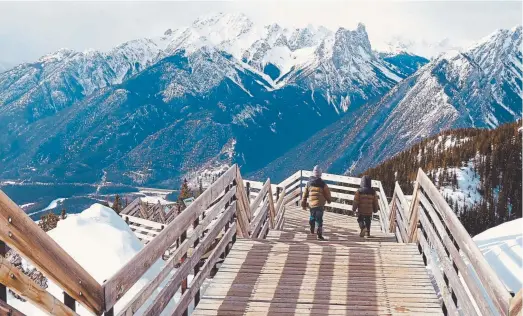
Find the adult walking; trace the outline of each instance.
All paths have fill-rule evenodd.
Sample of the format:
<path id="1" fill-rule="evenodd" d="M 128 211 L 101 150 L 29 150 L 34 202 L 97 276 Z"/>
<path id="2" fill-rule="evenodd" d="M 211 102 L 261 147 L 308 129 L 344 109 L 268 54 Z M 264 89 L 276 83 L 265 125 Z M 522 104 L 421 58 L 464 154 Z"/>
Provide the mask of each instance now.
<path id="1" fill-rule="evenodd" d="M 371 224 L 372 214 L 378 212 L 378 201 L 376 193 L 372 188 L 371 183 L 372 181 L 370 176 L 366 175 L 362 177 L 360 185 L 360 189 L 356 192 L 353 203 L 353 212 L 358 214 L 358 221 L 360 228 L 360 238 L 365 236 L 370 237 L 370 230 Z"/>
<path id="2" fill-rule="evenodd" d="M 325 240 L 323 236 L 323 219 L 324 207 L 326 203 L 331 203 L 332 200 L 330 191 L 326 183 L 321 179 L 322 171 L 320 167 L 316 165 L 313 170 L 313 174 L 307 184 L 303 193 L 301 204 L 302 207 L 305 211 L 307 207 L 307 199 L 310 209 L 310 214 L 309 221 L 311 234 L 315 234 L 315 227 L 317 224 L 317 236 L 318 240 Z"/>

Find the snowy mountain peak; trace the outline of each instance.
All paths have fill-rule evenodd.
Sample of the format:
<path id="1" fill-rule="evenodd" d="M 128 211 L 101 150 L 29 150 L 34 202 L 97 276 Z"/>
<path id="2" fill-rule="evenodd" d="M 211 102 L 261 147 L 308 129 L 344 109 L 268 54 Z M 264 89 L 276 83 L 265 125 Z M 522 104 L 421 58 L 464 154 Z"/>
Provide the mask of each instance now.
<path id="1" fill-rule="evenodd" d="M 66 48 L 62 48 L 57 51 L 43 56 L 39 59 L 39 62 L 58 62 L 63 60 L 66 58 L 73 56 L 76 52 L 70 49 Z"/>

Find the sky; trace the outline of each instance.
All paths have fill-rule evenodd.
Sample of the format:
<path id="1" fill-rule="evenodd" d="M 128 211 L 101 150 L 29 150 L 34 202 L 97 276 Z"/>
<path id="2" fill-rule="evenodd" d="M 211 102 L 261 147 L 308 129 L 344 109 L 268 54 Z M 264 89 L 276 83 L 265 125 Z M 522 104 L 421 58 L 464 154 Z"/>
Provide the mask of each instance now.
<path id="1" fill-rule="evenodd" d="M 381 49 L 398 37 L 403 42 L 412 42 L 420 54 L 430 55 L 441 49 L 465 47 L 500 28 L 511 28 L 522 23 L 522 3 L 518 1 L 507 2 L 501 1 L 439 1 L 435 2 L 423 1 L 414 2 L 396 1 L 316 1 L 246 1 L 224 2 L 215 1 L 141 2 L 0 2 L 0 67 L 31 61 L 62 48 L 68 48 L 80 51 L 90 49 L 107 50 L 123 42 L 138 38 L 160 36 L 166 29 L 188 26 L 200 16 L 220 12 L 244 13 L 257 23 L 267 24 L 276 23 L 286 27 L 303 27 L 309 24 L 322 25 L 333 30 L 342 27 L 354 29 L 359 22 L 365 23 L 371 43 L 375 49 Z"/>

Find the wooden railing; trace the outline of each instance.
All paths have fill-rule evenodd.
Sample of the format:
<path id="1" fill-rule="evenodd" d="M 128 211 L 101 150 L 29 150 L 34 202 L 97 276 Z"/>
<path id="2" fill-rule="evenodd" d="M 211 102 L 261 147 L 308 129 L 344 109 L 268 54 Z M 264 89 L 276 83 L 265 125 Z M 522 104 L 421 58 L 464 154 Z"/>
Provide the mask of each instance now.
<path id="1" fill-rule="evenodd" d="M 120 215 L 145 245 L 143 249 L 101 286 L 57 244 L 30 219 L 19 207 L 0 191 L 0 239 L 10 247 L 15 249 L 67 293 L 63 302 L 35 284 L 30 278 L 14 267 L 4 258 L 0 256 L 0 283 L 15 291 L 33 304 L 53 315 L 76 315 L 74 309 L 77 301 L 95 314 L 114 315 L 113 307 L 155 263 L 162 259 L 166 261 L 157 276 L 137 292 L 120 311 L 118 315 L 132 315 L 142 307 L 143 315 L 159 315 L 178 291 L 182 293 L 173 311 L 175 315 L 187 314 L 189 303 L 198 304 L 201 287 L 205 279 L 216 271 L 217 263 L 225 258 L 237 236 L 245 238 L 264 238 L 270 229 L 281 229 L 283 225 L 286 193 L 284 188 L 272 185 L 269 178 L 264 184 L 253 181 L 243 181 L 238 167 L 234 165 L 228 170 L 181 213 L 158 204 L 146 204 L 137 199 L 127 206 Z M 14 311 L 5 301 L 0 288 L 0 314 L 4 306 Z M 171 255 L 166 258 L 166 251 Z"/>
<path id="2" fill-rule="evenodd" d="M 355 192 L 360 188 L 361 178 L 352 177 L 323 173 L 322 178 L 329 186 L 333 200 L 333 202 L 326 205 L 326 211 L 336 212 L 334 213 L 352 214 L 352 206 Z M 290 205 L 297 204 L 301 198 L 301 194 L 307 182 L 312 175 L 311 171 L 301 170 L 277 185 L 283 189 L 287 196 L 284 201 L 283 205 Z M 382 185 L 380 181 L 372 180 L 372 186 L 378 196 L 379 207 L 378 218 L 381 223 L 382 230 L 388 231 L 388 226 L 390 213 L 389 206 Z"/>
<path id="3" fill-rule="evenodd" d="M 510 294 L 486 260 L 477 246 L 458 219 L 441 194 L 424 172 L 419 169 L 412 197 L 412 202 L 408 203 L 397 183 L 391 203 L 391 213 L 389 225 L 390 232 L 395 232 L 399 241 L 417 243 L 423 255 L 425 262 L 430 261 L 431 270 L 442 296 L 444 307 L 448 314 L 456 315 L 460 311 L 465 315 L 490 315 L 494 314 L 509 315 Z"/>

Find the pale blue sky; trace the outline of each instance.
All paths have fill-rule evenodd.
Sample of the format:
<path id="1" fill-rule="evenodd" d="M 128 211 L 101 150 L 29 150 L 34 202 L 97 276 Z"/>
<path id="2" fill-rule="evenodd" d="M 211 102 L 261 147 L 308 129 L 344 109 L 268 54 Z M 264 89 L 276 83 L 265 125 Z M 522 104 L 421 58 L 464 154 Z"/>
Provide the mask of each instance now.
<path id="1" fill-rule="evenodd" d="M 368 1 L 364 2 L 348 1 L 272 1 L 192 2 L 0 2 L 0 62 L 14 63 L 34 60 L 43 55 L 63 47 L 82 51 L 91 48 L 106 50 L 124 41 L 142 37 L 160 36 L 166 29 L 188 25 L 199 16 L 215 12 L 243 12 L 254 21 L 262 24 L 277 23 L 287 27 L 304 26 L 308 24 L 323 25 L 334 30 L 338 27 L 355 28 L 358 22 L 365 23 L 372 44 L 377 47 L 398 35 L 408 40 L 436 42 L 448 37 L 450 45 L 464 46 L 487 35 L 499 28 L 509 28 L 522 23 L 522 5 L 520 1 L 506 2 L 467 1 L 431 2 L 426 1 L 412 2 Z"/>

